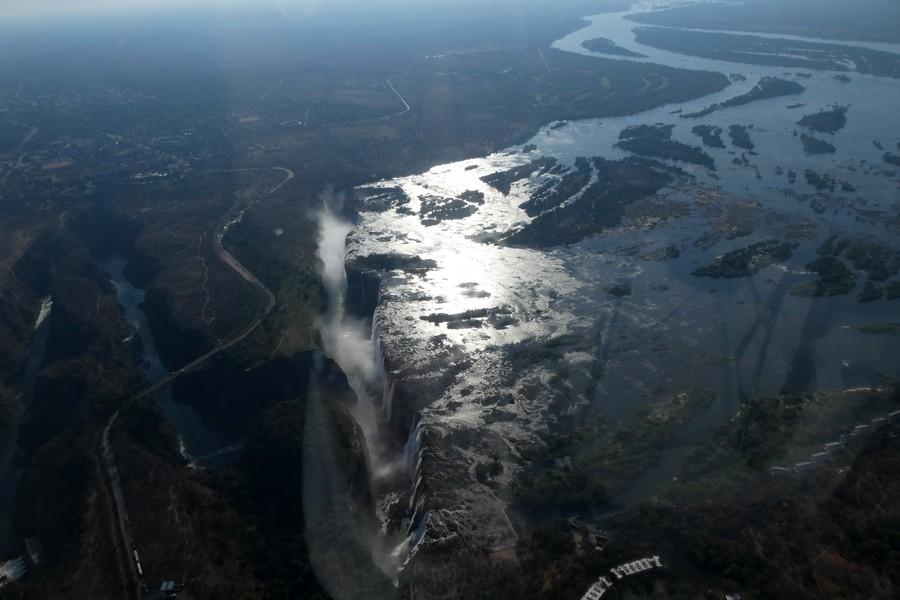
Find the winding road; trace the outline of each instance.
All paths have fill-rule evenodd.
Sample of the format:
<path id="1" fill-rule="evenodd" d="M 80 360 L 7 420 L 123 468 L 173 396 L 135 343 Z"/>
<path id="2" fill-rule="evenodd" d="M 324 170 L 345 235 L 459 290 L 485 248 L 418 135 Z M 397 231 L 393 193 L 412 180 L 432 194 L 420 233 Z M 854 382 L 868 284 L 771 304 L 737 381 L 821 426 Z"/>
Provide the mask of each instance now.
<path id="1" fill-rule="evenodd" d="M 218 344 L 214 348 L 130 398 L 130 402 L 138 401 L 154 394 L 183 375 L 195 369 L 216 355 L 241 342 L 254 332 L 275 307 L 276 301 L 274 294 L 223 246 L 223 239 L 230 226 L 238 221 L 244 212 L 252 205 L 239 196 L 230 209 L 215 223 L 212 249 L 217 258 L 259 295 L 262 305 L 253 320 L 231 338 Z M 116 545 L 120 563 L 128 565 L 128 575 L 133 587 L 133 598 L 140 600 L 144 597 L 143 586 L 143 576 L 138 565 L 138 559 L 113 451 L 109 438 L 111 428 L 119 416 L 121 407 L 110 418 L 103 429 L 99 449 L 99 455 L 109 488 L 112 504 L 110 518 L 113 529 L 118 531 L 122 546 Z M 269 169 L 239 169 L 239 171 L 262 170 L 277 170 L 285 173 L 285 178 L 263 195 L 268 197 L 278 191 L 295 176 L 293 171 L 284 167 L 273 167 Z"/>
<path id="2" fill-rule="evenodd" d="M 388 77 L 385 82 L 386 84 L 403 105 L 403 109 L 396 112 L 385 115 L 329 125 L 332 127 L 341 127 L 359 125 L 384 121 L 405 115 L 411 111 L 411 106 L 395 86 L 393 83 L 393 77 Z M 307 127 L 308 125 L 308 112 L 305 121 Z"/>
<path id="3" fill-rule="evenodd" d="M 404 110 L 398 112 L 394 114 L 382 118 L 384 119 L 398 116 L 402 116 L 411 110 L 410 106 L 406 100 L 400 93 L 393 84 L 391 77 L 386 80 L 387 84 L 404 106 Z"/>

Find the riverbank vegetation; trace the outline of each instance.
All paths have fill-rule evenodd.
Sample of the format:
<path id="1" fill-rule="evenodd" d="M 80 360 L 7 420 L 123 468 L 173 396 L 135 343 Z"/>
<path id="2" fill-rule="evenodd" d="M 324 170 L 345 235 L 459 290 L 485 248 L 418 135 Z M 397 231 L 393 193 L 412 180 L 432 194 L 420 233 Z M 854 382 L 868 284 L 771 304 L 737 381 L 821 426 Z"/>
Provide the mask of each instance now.
<path id="1" fill-rule="evenodd" d="M 753 126 L 738 125 L 729 125 L 728 132 L 729 136 L 733 145 L 748 151 L 752 153 L 754 146 L 749 134 L 749 129 Z"/>
<path id="2" fill-rule="evenodd" d="M 822 256 L 807 264 L 806 268 L 817 276 L 814 281 L 797 286 L 790 292 L 794 295 L 800 296 L 823 297 L 847 294 L 855 288 L 857 279 L 855 274 L 847 268 L 842 261 L 832 256 Z"/>
<path id="3" fill-rule="evenodd" d="M 846 116 L 849 106 L 834 105 L 833 107 L 811 114 L 803 116 L 797 123 L 816 132 L 833 134 L 842 129 L 846 124 L 847 120 Z"/>
<path id="4" fill-rule="evenodd" d="M 704 58 L 749 64 L 832 71 L 854 71 L 864 74 L 900 78 L 900 57 L 892 53 L 854 46 L 735 34 L 705 32 L 653 27 L 642 27 L 635 30 L 637 42 L 661 49 Z"/>
<path id="5" fill-rule="evenodd" d="M 900 518 L 900 510 L 892 504 L 886 509 L 882 499 L 900 493 L 894 472 L 900 467 L 900 421 L 883 419 L 900 405 L 898 391 L 889 384 L 881 387 L 800 394 L 780 394 L 758 398 L 744 405 L 737 416 L 692 446 L 677 476 L 663 486 L 654 499 L 626 509 L 574 522 L 550 521 L 542 528 L 526 532 L 518 546 L 519 560 L 538 571 L 527 579 L 544 583 L 539 597 L 563 598 L 567 589 L 587 590 L 602 568 L 643 556 L 659 555 L 665 567 L 651 575 L 615 581 L 617 592 L 631 598 L 690 598 L 733 594 L 810 599 L 847 594 L 873 596 L 898 589 L 898 583 L 881 566 L 900 562 L 891 524 Z M 601 532 L 602 551 L 595 554 L 577 544 L 579 528 Z M 835 440 L 842 440 L 814 461 L 809 458 Z M 865 424 L 864 433 L 850 434 L 857 424 Z M 556 543 L 546 543 L 552 525 Z M 784 473 L 770 467 L 787 464 Z"/>
<path id="6" fill-rule="evenodd" d="M 533 217 L 545 211 L 557 207 L 583 189 L 589 184 L 593 170 L 592 162 L 586 157 L 577 157 L 574 164 L 574 168 L 558 173 L 562 176 L 557 180 L 550 180 L 543 184 L 531 194 L 529 199 L 520 205 L 528 215 Z M 554 167 L 554 171 L 560 170 Z"/>
<path id="7" fill-rule="evenodd" d="M 604 231 L 621 223 L 625 216 L 627 206 L 654 193 L 672 181 L 672 176 L 660 169 L 642 162 L 629 160 L 615 161 L 599 158 L 592 158 L 591 163 L 597 175 L 597 181 L 583 190 L 574 201 L 562 207 L 542 213 L 529 223 L 505 237 L 501 242 L 508 245 L 541 248 L 578 242 L 588 236 Z"/>
<path id="8" fill-rule="evenodd" d="M 858 0 L 854 3 L 824 2 L 817 0 L 794 0 L 788 3 L 781 0 L 754 0 L 744 3 L 735 3 L 684 5 L 665 10 L 656 11 L 628 16 L 630 20 L 651 25 L 751 32 L 759 32 L 839 39 L 854 41 L 900 42 L 900 34 L 895 26 L 896 4 L 893 0 Z"/>
<path id="9" fill-rule="evenodd" d="M 549 519 L 606 510 L 638 477 L 656 464 L 667 447 L 675 441 L 681 429 L 715 401 L 715 396 L 707 390 L 692 388 L 651 399 L 623 423 L 613 424 L 599 418 L 570 432 L 562 431 L 547 437 L 544 442 L 524 451 L 522 455 L 523 467 L 516 476 L 512 489 L 512 506 L 526 522 L 535 525 Z"/>
<path id="10" fill-rule="evenodd" d="M 694 270 L 692 274 L 700 277 L 723 278 L 735 278 L 751 276 L 767 266 L 787 262 L 791 257 L 796 246 L 786 242 L 780 242 L 776 240 L 771 240 L 756 243 L 746 247 L 731 251 L 715 259 L 711 264 Z"/>
<path id="11" fill-rule="evenodd" d="M 721 136 L 723 131 L 721 127 L 709 125 L 697 125 L 692 128 L 692 132 L 700 137 L 705 145 L 714 148 L 726 148 Z"/>
<path id="12" fill-rule="evenodd" d="M 734 97 L 720 103 L 713 104 L 699 111 L 681 114 L 681 118 L 700 118 L 722 109 L 748 104 L 752 102 L 783 96 L 802 94 L 806 89 L 796 82 L 768 76 L 762 78 L 750 91 L 742 95 Z"/>
<path id="13" fill-rule="evenodd" d="M 805 154 L 810 155 L 817 155 L 835 153 L 837 149 L 832 144 L 819 138 L 806 134 L 801 134 L 800 137 Z"/>
<path id="14" fill-rule="evenodd" d="M 674 125 L 642 125 L 629 127 L 620 132 L 619 141 L 615 144 L 621 148 L 640 155 L 655 158 L 673 160 L 703 166 L 711 170 L 716 170 L 715 163 L 711 156 L 699 148 L 672 140 L 672 133 Z"/>
<path id="15" fill-rule="evenodd" d="M 645 58 L 645 55 L 629 50 L 620 46 L 611 40 L 607 38 L 600 37 L 587 40 L 582 43 L 582 47 L 590 51 L 603 54 L 627 57 L 636 58 Z"/>

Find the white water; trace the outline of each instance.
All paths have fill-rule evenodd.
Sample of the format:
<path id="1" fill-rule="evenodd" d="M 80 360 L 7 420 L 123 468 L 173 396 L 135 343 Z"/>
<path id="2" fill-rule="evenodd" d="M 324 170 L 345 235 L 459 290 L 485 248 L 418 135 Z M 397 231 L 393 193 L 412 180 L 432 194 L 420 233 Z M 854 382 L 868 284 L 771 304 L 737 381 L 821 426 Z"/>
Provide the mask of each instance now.
<path id="1" fill-rule="evenodd" d="M 319 228 L 317 256 L 320 263 L 320 275 L 328 295 L 327 310 L 318 323 L 326 355 L 336 362 L 346 376 L 357 400 L 351 411 L 366 440 L 366 454 L 372 486 L 372 494 L 378 503 L 381 484 L 394 478 L 405 465 L 409 470 L 410 483 L 415 480 L 415 461 L 419 454 L 422 432 L 421 426 L 414 426 L 410 433 L 410 441 L 401 454 L 392 454 L 389 448 L 389 440 L 384 439 L 383 430 L 391 417 L 393 385 L 385 370 L 380 343 L 379 317 L 373 314 L 371 327 L 347 314 L 345 308 L 347 281 L 345 266 L 347 239 L 354 227 L 336 215 L 334 207 L 341 205 L 341 200 L 327 192 L 323 198 L 324 207 L 318 217 Z M 375 535 L 370 543 L 373 561 L 382 571 L 396 582 L 397 576 L 424 530 L 426 518 L 422 517 L 411 524 L 406 536 Z"/>
<path id="2" fill-rule="evenodd" d="M 370 335 L 371 331 L 364 322 L 352 318 L 345 314 L 345 302 L 347 281 L 344 263 L 346 255 L 346 239 L 352 230 L 352 225 L 337 217 L 327 205 L 319 215 L 319 232 L 317 256 L 320 261 L 320 274 L 328 294 L 327 311 L 318 324 L 326 354 L 338 364 L 347 377 L 358 401 L 353 410 L 354 417 L 365 433 L 370 452 L 377 454 L 377 449 L 372 445 L 377 435 L 378 420 L 376 416 L 373 390 L 380 382 L 382 375 L 373 347 L 374 342 Z"/>
<path id="3" fill-rule="evenodd" d="M 24 557 L 18 557 L 18 558 L 6 561 L 7 562 L 0 563 L 0 588 L 4 587 L 5 583 L 9 582 L 13 582 L 24 576 L 28 572 Z"/>
<path id="4" fill-rule="evenodd" d="M 50 314 L 52 309 L 53 303 L 51 296 L 47 296 L 41 300 L 41 305 L 33 326 L 35 330 L 37 330 Z"/>

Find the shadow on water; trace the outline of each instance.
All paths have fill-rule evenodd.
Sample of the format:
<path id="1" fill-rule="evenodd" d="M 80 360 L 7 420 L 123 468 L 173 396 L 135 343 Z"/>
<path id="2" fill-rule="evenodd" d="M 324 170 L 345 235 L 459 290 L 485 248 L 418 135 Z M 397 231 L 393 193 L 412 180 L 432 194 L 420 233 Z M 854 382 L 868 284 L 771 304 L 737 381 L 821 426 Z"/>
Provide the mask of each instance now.
<path id="1" fill-rule="evenodd" d="M 612 502 L 614 512 L 651 498 L 678 473 L 688 453 L 696 442 L 710 434 L 733 416 L 740 405 L 752 402 L 758 393 L 778 320 L 788 291 L 794 278 L 786 273 L 767 299 L 763 298 L 756 283 L 751 277 L 746 286 L 755 303 L 760 309 L 758 318 L 754 320 L 735 346 L 732 367 L 722 369 L 722 379 L 716 400 L 710 407 L 699 414 L 678 432 L 672 444 L 665 449 L 658 463 L 646 471 Z M 800 344 L 796 355 L 809 362 L 806 369 L 794 368 L 789 376 L 805 386 L 811 383 L 812 361 L 810 348 L 814 339 L 825 334 L 830 318 L 820 319 L 822 311 L 817 309 L 818 304 L 811 304 L 801 338 L 809 343 Z M 740 366 L 757 337 L 759 345 L 749 378 L 749 385 L 745 385 Z M 728 339 L 723 339 L 723 347 L 728 349 Z M 805 374 L 805 379 L 796 376 Z"/>
<path id="2" fill-rule="evenodd" d="M 815 383 L 816 376 L 815 353 L 815 342 L 827 334 L 835 316 L 834 304 L 829 302 L 812 303 L 804 321 L 801 338 L 807 342 L 799 346 L 791 362 L 789 374 L 783 386 L 784 391 L 791 392 L 804 391 L 811 388 Z"/>
<path id="3" fill-rule="evenodd" d="M 236 446 L 237 440 L 209 427 L 192 407 L 175 402 L 170 387 L 165 387 L 157 396 L 158 404 L 168 422 L 177 433 L 183 446 L 182 451 L 186 458 L 195 457 L 214 456 L 215 460 L 208 462 L 207 466 L 221 467 L 236 457 L 239 453 L 222 451 Z M 169 374 L 160 357 L 143 305 L 146 294 L 145 290 L 136 287 L 129 282 L 123 273 L 128 261 L 125 257 L 114 255 L 101 260 L 101 266 L 110 278 L 115 288 L 118 302 L 122 309 L 127 320 L 133 328 L 141 343 L 141 366 L 148 379 L 152 382 L 157 382 Z"/>

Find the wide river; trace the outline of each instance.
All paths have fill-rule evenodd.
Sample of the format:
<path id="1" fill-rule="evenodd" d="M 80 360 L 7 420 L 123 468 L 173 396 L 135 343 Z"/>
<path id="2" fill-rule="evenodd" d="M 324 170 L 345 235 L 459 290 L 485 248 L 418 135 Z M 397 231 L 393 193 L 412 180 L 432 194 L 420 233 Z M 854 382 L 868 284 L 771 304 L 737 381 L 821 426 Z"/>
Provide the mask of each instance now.
<path id="1" fill-rule="evenodd" d="M 721 93 L 628 116 L 547 124 L 526 145 L 483 157 L 437 166 L 422 174 L 370 184 L 362 188 L 402 188 L 410 201 L 402 207 L 364 212 L 349 242 L 348 260 L 380 253 L 394 253 L 435 260 L 437 267 L 426 272 L 385 272 L 375 320 L 376 351 L 383 352 L 387 379 L 406 393 L 382 400 L 385 418 L 401 409 L 417 414 L 411 441 L 420 440 L 429 448 L 412 477 L 429 490 L 417 514 L 428 512 L 429 528 L 454 520 L 454 529 L 499 548 L 515 541 L 501 494 L 475 481 L 474 464 L 496 459 L 506 466 L 498 489 L 509 483 L 521 446 L 539 438 L 548 427 L 573 427 L 599 414 L 611 423 L 627 423 L 638 408 L 680 390 L 699 387 L 715 393 L 714 405 L 696 415 L 657 465 L 635 480 L 615 500 L 622 506 L 647 498 L 677 471 L 687 445 L 728 421 L 745 401 L 784 389 L 835 389 L 876 383 L 881 374 L 900 376 L 897 338 L 858 333 L 853 325 L 898 319 L 899 301 L 858 302 L 859 285 L 851 294 L 814 299 L 790 294 L 789 290 L 813 277 L 803 269 L 829 235 L 861 237 L 900 249 L 900 229 L 897 225 L 898 177 L 881 159 L 900 142 L 900 80 L 848 72 L 849 83 L 835 78 L 838 72 L 750 65 L 691 57 L 638 44 L 628 15 L 648 11 L 645 4 L 628 12 L 589 16 L 584 27 L 552 44 L 563 51 L 698 70 L 719 71 L 734 81 Z M 553 173 L 517 181 L 506 196 L 480 178 L 547 156 L 568 167 L 579 157 L 625 158 L 631 155 L 615 146 L 621 131 L 631 125 L 673 124 L 673 140 L 701 147 L 692 127 L 703 124 L 724 128 L 725 148 L 702 147 L 715 161 L 718 170 L 674 162 L 692 175 L 663 190 L 655 200 L 670 212 L 637 219 L 572 245 L 540 250 L 507 247 L 488 242 L 530 220 L 519 205 Z M 771 238 L 800 244 L 787 264 L 768 266 L 752 277 L 717 279 L 693 276 L 690 272 L 729 251 Z M 806 155 L 797 132 L 799 118 L 837 104 L 849 106 L 846 126 L 834 134 L 815 134 L 837 147 L 833 154 Z M 689 120 L 679 116 L 748 92 L 765 76 L 800 82 L 803 94 L 753 102 Z M 423 197 L 457 198 L 469 190 L 485 197 L 473 216 L 430 224 L 419 215 Z M 646 58 L 606 56 L 584 50 L 582 42 L 602 36 Z M 807 168 L 851 184 L 832 193 L 819 194 L 803 178 Z M 748 125 L 756 153 L 748 154 L 728 142 L 729 125 Z M 512 359 L 520 349 L 555 339 L 566 340 L 544 355 L 534 351 L 526 369 Z M 485 310 L 503 320 L 476 317 L 452 326 L 424 316 Z M 900 45 L 844 43 L 900 54 Z M 647 259 L 666 247 L 678 250 L 669 260 Z M 629 285 L 630 296 L 607 293 L 612 285 Z M 736 222 L 744 231 L 732 236 Z"/>

